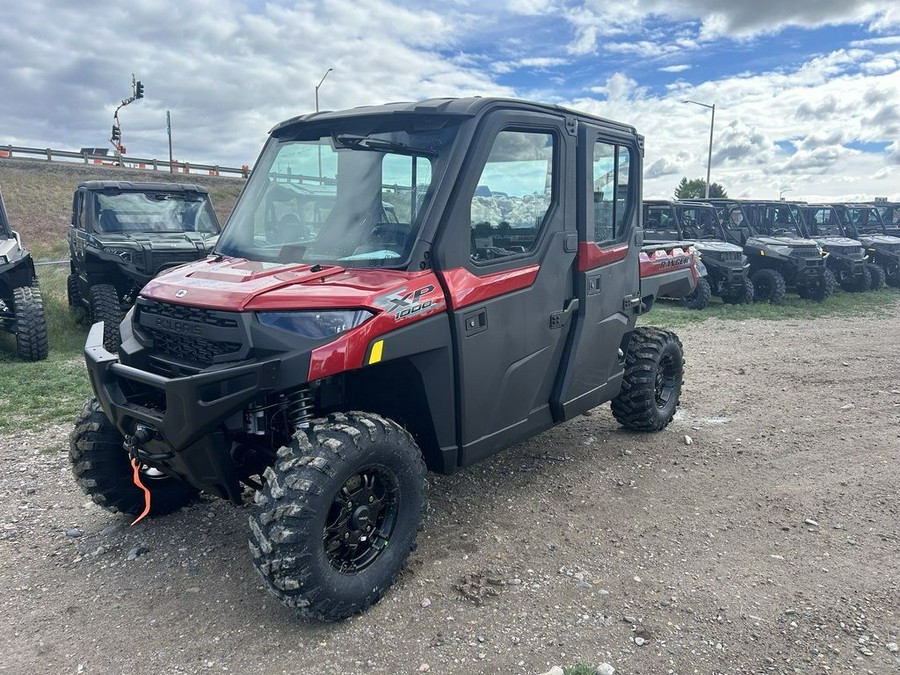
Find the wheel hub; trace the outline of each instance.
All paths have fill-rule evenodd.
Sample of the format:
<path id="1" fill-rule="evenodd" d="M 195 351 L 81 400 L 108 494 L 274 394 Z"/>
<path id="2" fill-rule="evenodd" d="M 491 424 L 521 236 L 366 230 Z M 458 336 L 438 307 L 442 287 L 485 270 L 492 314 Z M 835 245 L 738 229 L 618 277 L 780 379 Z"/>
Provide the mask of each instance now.
<path id="1" fill-rule="evenodd" d="M 397 518 L 399 507 L 397 479 L 389 472 L 371 469 L 362 471 L 347 479 L 333 498 L 323 535 L 323 542 L 327 558 L 333 567 L 342 572 L 355 573 L 372 564 L 387 546 Z"/>

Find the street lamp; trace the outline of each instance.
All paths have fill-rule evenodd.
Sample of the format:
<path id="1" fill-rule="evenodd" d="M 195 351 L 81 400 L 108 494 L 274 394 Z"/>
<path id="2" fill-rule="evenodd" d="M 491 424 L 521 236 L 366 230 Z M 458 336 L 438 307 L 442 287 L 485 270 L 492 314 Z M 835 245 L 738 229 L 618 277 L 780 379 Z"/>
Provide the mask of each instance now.
<path id="1" fill-rule="evenodd" d="M 780 201 L 784 201 L 784 193 L 788 192 L 789 191 L 794 191 L 790 188 L 786 188 L 779 191 L 779 199 Z"/>
<path id="2" fill-rule="evenodd" d="M 329 73 L 333 71 L 333 68 L 328 68 L 322 77 L 320 81 L 315 87 L 315 111 L 318 112 L 319 110 L 319 102 L 318 93 L 319 89 Z"/>
<path id="3" fill-rule="evenodd" d="M 706 186 L 705 189 L 705 198 L 709 198 L 710 183 L 711 161 L 713 138 L 714 121 L 715 113 L 715 104 L 708 104 L 691 100 L 686 100 L 682 102 L 698 105 L 710 109 L 712 114 L 711 113 L 710 135 L 708 160 Z"/>

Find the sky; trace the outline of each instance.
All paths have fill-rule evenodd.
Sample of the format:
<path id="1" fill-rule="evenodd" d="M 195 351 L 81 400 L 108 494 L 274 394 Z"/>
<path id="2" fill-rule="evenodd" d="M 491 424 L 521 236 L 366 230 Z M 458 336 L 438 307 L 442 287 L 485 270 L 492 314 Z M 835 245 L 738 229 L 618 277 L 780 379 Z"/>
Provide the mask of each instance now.
<path id="1" fill-rule="evenodd" d="M 410 1 L 364 0 L 135 0 L 117 3 L 93 0 L 4 0 L 0 6 L 0 144 L 68 150 L 107 145 L 115 107 L 131 94 L 131 74 L 144 83 L 145 96 L 119 112 L 128 155 L 167 160 L 166 110 L 171 112 L 174 155 L 177 160 L 228 166 L 253 165 L 272 125 L 315 109 L 316 84 L 321 110 L 448 96 L 508 96 L 558 104 L 634 125 L 645 136 L 644 197 L 670 198 L 681 178 L 706 178 L 711 110 L 685 100 L 715 105 L 711 179 L 734 197 L 840 200 L 900 199 L 900 4 L 893 0 L 587 0 Z"/>

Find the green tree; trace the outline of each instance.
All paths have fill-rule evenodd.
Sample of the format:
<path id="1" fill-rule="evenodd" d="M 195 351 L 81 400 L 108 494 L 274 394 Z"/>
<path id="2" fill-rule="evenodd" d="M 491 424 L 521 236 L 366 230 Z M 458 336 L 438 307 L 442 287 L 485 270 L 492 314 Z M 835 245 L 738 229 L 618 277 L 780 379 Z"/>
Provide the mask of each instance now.
<path id="1" fill-rule="evenodd" d="M 675 199 L 696 199 L 705 197 L 706 181 L 701 178 L 689 180 L 687 177 L 683 177 L 675 191 Z M 727 194 L 723 186 L 714 182 L 710 184 L 709 198 L 727 198 Z"/>

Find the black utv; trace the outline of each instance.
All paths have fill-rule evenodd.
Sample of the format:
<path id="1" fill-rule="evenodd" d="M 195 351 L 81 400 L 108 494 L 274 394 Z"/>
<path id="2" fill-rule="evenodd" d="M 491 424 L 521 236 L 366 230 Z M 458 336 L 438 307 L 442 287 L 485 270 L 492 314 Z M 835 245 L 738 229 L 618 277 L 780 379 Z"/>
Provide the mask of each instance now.
<path id="1" fill-rule="evenodd" d="M 107 349 L 117 351 L 120 340 L 118 326 L 126 310 L 132 306 L 139 290 L 152 278 L 163 270 L 206 257 L 217 239 L 220 228 L 206 188 L 184 184 L 90 181 L 79 184 L 74 195 L 71 225 L 68 235 L 71 261 L 71 273 L 68 279 L 68 298 L 70 307 L 79 312 L 87 309 L 91 322 L 104 321 L 104 343 Z"/>
<path id="2" fill-rule="evenodd" d="M 645 246 L 660 242 L 690 241 L 702 259 L 697 267 L 701 275 L 695 291 L 681 300 L 687 308 L 701 309 L 707 306 L 711 295 L 719 296 L 725 303 L 733 304 L 753 302 L 754 288 L 749 276 L 749 263 L 741 247 L 726 240 L 726 235 L 715 208 L 706 203 L 659 200 L 645 200 L 643 204 L 643 222 Z"/>
<path id="3" fill-rule="evenodd" d="M 35 272 L 34 264 L 29 252 L 22 247 L 19 234 L 11 229 L 2 195 L 0 192 L 0 329 L 15 335 L 18 356 L 24 360 L 33 361 L 45 359 L 48 354 L 48 338 L 42 298 Z"/>
<path id="4" fill-rule="evenodd" d="M 859 240 L 866 249 L 871 262 L 870 271 L 873 278 L 873 287 L 880 287 L 884 282 L 893 287 L 900 287 L 900 237 L 891 235 L 877 207 L 870 204 L 832 204 L 835 216 L 846 235 Z"/>
<path id="5" fill-rule="evenodd" d="M 808 237 L 816 241 L 826 254 L 826 266 L 844 290 L 850 292 L 863 292 L 873 286 L 878 287 L 884 285 L 884 274 L 882 270 L 873 268 L 869 263 L 866 251 L 861 242 L 854 238 L 849 237 L 830 206 L 821 204 L 796 204 L 795 207 Z"/>
<path id="6" fill-rule="evenodd" d="M 884 223 L 885 233 L 891 236 L 900 237 L 900 202 L 877 201 L 874 205 Z"/>
<path id="7" fill-rule="evenodd" d="M 753 283 L 756 300 L 776 304 L 781 302 L 787 289 L 795 289 L 801 298 L 822 301 L 833 292 L 835 284 L 833 276 L 827 271 L 821 249 L 816 242 L 805 237 L 797 214 L 786 202 L 720 199 L 704 200 L 716 206 L 729 240 L 742 246 L 750 264 L 750 277 Z"/>

